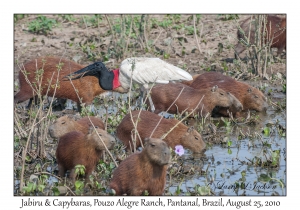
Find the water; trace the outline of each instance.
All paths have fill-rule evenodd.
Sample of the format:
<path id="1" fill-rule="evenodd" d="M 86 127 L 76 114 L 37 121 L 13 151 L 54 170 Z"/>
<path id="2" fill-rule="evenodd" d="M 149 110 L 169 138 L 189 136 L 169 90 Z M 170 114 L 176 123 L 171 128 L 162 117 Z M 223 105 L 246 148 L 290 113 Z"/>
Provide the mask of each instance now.
<path id="1" fill-rule="evenodd" d="M 169 192 L 175 194 L 179 185 L 181 190 L 179 195 L 188 195 L 188 192 L 195 192 L 195 186 L 209 186 L 215 195 L 253 195 L 257 196 L 262 195 L 286 195 L 286 153 L 286 138 L 279 135 L 275 127 L 275 122 L 285 128 L 286 124 L 286 117 L 285 113 L 275 112 L 270 107 L 265 115 L 260 112 L 261 122 L 255 126 L 249 126 L 245 125 L 235 128 L 235 130 L 241 129 L 245 134 L 247 131 L 251 134 L 256 133 L 260 134 L 262 138 L 257 137 L 252 139 L 248 137 L 238 141 L 237 133 L 233 132 L 229 135 L 229 139 L 233 142 L 229 148 L 227 144 L 223 145 L 214 145 L 208 148 L 205 154 L 204 162 L 202 170 L 207 171 L 205 175 L 200 175 L 196 173 L 191 177 L 186 177 L 182 180 L 169 186 Z M 274 168 L 257 166 L 250 162 L 258 159 L 266 160 L 266 156 L 271 159 L 271 153 L 275 150 L 280 150 L 279 167 Z M 267 124 L 272 125 L 272 134 L 268 137 L 263 135 L 261 131 Z M 266 175 L 273 178 L 272 181 L 264 182 L 259 177 Z M 235 183 L 245 184 L 245 189 L 238 188 Z M 193 155 L 189 152 L 184 155 L 183 159 L 187 159 Z M 194 160 L 192 164 L 198 165 L 199 160 Z M 283 188 L 277 180 L 280 180 L 284 184 Z M 270 144 L 270 147 L 263 145 L 266 143 Z"/>

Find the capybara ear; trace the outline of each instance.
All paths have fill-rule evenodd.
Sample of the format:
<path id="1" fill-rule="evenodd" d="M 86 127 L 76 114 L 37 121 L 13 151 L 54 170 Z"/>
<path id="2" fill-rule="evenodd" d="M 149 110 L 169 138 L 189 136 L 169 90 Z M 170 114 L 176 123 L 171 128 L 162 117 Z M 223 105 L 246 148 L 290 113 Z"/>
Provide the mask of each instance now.
<path id="1" fill-rule="evenodd" d="M 252 90 L 250 87 L 248 90 L 249 93 L 253 91 Z"/>
<path id="2" fill-rule="evenodd" d="M 75 120 L 76 119 L 74 115 L 66 115 L 68 119 L 73 120 Z"/>
<path id="3" fill-rule="evenodd" d="M 144 146 L 148 145 L 149 143 L 150 137 L 149 139 L 148 137 L 144 139 Z"/>
<path id="4" fill-rule="evenodd" d="M 187 131 L 189 133 L 191 133 L 194 129 L 194 127 L 192 126 L 188 128 Z"/>
<path id="5" fill-rule="evenodd" d="M 218 86 L 216 85 L 212 87 L 214 88 L 211 89 L 212 92 L 215 92 L 218 88 Z"/>
<path id="6" fill-rule="evenodd" d="M 93 130 L 94 132 L 94 128 L 95 127 L 91 126 L 90 125 L 88 134 L 92 134 Z"/>

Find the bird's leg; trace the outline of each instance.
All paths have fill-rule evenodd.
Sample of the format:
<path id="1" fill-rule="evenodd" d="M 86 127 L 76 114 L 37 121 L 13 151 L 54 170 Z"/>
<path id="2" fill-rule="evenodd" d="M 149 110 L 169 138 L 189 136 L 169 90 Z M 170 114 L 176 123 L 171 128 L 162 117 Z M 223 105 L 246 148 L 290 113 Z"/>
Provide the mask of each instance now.
<path id="1" fill-rule="evenodd" d="M 150 94 L 149 93 L 149 98 L 148 99 L 150 104 L 151 110 L 151 112 L 154 112 L 155 111 L 155 107 L 153 103 L 153 101 Z M 147 92 L 148 92 L 148 91 L 147 90 Z"/>
<path id="2" fill-rule="evenodd" d="M 147 94 L 146 95 L 146 98 L 149 93 L 148 101 L 149 100 L 151 112 L 154 112 L 155 110 L 155 109 L 151 96 L 149 92 L 149 88 L 148 84 L 144 84 L 141 88 L 142 94 L 143 92 L 142 97 L 143 95 L 142 99 L 142 103 L 140 104 L 143 104 L 143 99 L 146 91 Z"/>
<path id="3" fill-rule="evenodd" d="M 140 103 L 140 109 L 144 108 L 143 107 L 143 101 L 145 97 L 145 91 L 143 90 L 141 90 Z"/>
<path id="4" fill-rule="evenodd" d="M 143 93 L 142 102 L 146 91 L 147 94 L 146 95 L 146 98 L 148 94 L 149 95 L 148 100 L 149 100 L 151 112 L 154 112 L 155 111 L 155 107 L 153 101 L 151 97 L 151 94 L 149 92 L 149 88 L 147 84 L 144 84 L 141 89 Z"/>

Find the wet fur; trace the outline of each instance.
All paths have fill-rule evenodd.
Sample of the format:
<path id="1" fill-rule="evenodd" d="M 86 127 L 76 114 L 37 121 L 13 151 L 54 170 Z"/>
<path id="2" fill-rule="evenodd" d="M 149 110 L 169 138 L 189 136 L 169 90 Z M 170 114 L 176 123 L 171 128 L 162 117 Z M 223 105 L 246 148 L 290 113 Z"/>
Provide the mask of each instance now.
<path id="1" fill-rule="evenodd" d="M 174 104 L 168 111 L 168 113 L 175 114 L 181 113 L 185 110 L 190 113 L 194 109 L 196 108 L 193 115 L 198 114 L 198 116 L 205 117 L 207 113 L 211 113 L 216 106 L 223 107 L 231 108 L 234 112 L 243 110 L 241 104 L 235 97 L 230 94 L 219 88 L 216 88 L 214 92 L 212 87 L 199 89 L 200 90 L 195 89 L 183 84 L 179 83 L 170 83 L 168 84 L 160 84 L 156 85 L 152 88 L 151 95 L 155 108 L 155 113 L 159 113 L 168 109 L 178 96 L 183 88 L 183 90 L 181 94 Z M 197 104 L 198 104 L 202 97 L 203 98 L 197 109 Z M 151 105 L 147 101 L 148 106 Z"/>
<path id="2" fill-rule="evenodd" d="M 62 136 L 59 140 L 56 152 L 56 157 L 58 165 L 59 172 L 59 176 L 64 177 L 67 170 L 71 170 L 70 177 L 74 182 L 75 180 L 74 167 L 79 164 L 84 165 L 86 169 L 85 172 L 85 176 L 86 182 L 91 174 L 102 155 L 103 151 L 105 148 L 101 141 L 97 135 L 94 130 L 91 134 L 85 135 L 83 133 L 76 131 L 72 131 Z M 101 137 L 104 142 L 109 149 L 113 147 L 114 142 L 114 138 L 105 131 L 97 128 L 98 133 L 102 135 Z"/>
<path id="3" fill-rule="evenodd" d="M 181 145 L 185 148 L 190 149 L 191 151 L 200 153 L 204 150 L 206 146 L 200 134 L 194 129 L 190 129 L 182 123 L 179 123 L 175 129 L 171 132 L 168 135 L 164 140 L 174 151 L 176 145 Z M 139 118 L 137 129 L 142 140 L 150 136 L 153 130 L 156 126 L 161 117 L 151 112 L 146 111 L 142 111 Z M 132 131 L 134 127 L 130 118 L 130 114 L 127 114 L 119 125 L 116 130 L 116 134 L 117 138 L 121 140 L 125 145 L 127 150 L 130 150 L 130 144 L 133 150 L 133 143 L 131 139 Z M 154 138 L 160 138 L 166 133 L 175 125 L 180 121 L 173 119 L 167 119 L 163 118 L 152 136 Z M 137 118 L 139 111 L 133 111 L 132 113 L 134 121 L 135 122 Z M 141 146 L 139 138 L 137 136 L 136 147 Z"/>
<path id="4" fill-rule="evenodd" d="M 26 63 L 22 69 L 30 74 L 27 74 L 28 80 L 32 83 L 36 82 L 36 70 L 42 69 L 44 70 L 42 82 L 42 95 L 46 95 L 49 86 L 49 82 L 52 78 L 51 85 L 54 86 L 58 75 L 57 66 L 59 63 L 63 63 L 62 69 L 59 72 L 59 86 L 56 90 L 55 97 L 54 94 L 54 90 L 50 85 L 48 96 L 59 98 L 65 98 L 70 99 L 75 102 L 79 103 L 80 101 L 70 81 L 68 80 L 66 81 L 62 80 L 63 77 L 71 73 L 86 67 L 66 59 L 61 59 L 61 57 L 41 57 L 32 60 Z M 73 80 L 74 87 L 78 90 L 78 94 L 81 99 L 82 97 L 82 102 L 87 105 L 91 104 L 95 96 L 105 92 L 100 86 L 97 78 L 88 76 L 77 80 Z M 19 71 L 20 90 L 14 97 L 15 103 L 20 103 L 34 97 L 36 95 L 33 91 L 30 85 L 28 84 L 22 71 Z M 53 73 L 54 73 L 53 79 L 52 77 Z"/>
<path id="5" fill-rule="evenodd" d="M 207 72 L 196 77 L 190 87 L 197 89 L 210 88 L 216 85 L 220 88 L 226 91 L 231 93 L 241 102 L 243 106 L 243 110 L 252 110 L 261 111 L 265 110 L 268 106 L 266 99 L 263 93 L 259 90 L 245 83 L 236 80 L 228 76 L 222 74 L 218 72 Z M 220 112 L 226 115 L 226 110 L 225 112 L 221 107 Z"/>
<path id="6" fill-rule="evenodd" d="M 55 120 L 55 122 L 50 126 L 49 127 L 49 132 L 51 137 L 54 138 L 58 138 L 67 133 L 72 131 L 76 131 L 81 132 L 84 134 L 88 134 L 89 130 L 92 125 L 90 122 L 88 117 L 84 117 L 80 119 L 75 121 L 75 119 L 69 116 L 65 115 Z M 90 118 L 95 127 L 98 128 L 97 127 L 104 130 L 105 128 L 104 123 L 99 119 L 95 117 L 91 116 L 90 117 Z"/>
<path id="7" fill-rule="evenodd" d="M 146 143 L 144 149 L 140 152 L 135 153 L 126 158 L 118 167 L 113 173 L 113 177 L 110 183 L 110 187 L 116 191 L 116 195 L 123 195 L 123 194 L 139 196 L 146 190 L 148 191 L 149 195 L 161 195 L 163 194 L 166 181 L 166 172 L 168 167 L 168 163 L 170 159 L 170 151 L 167 145 L 163 140 L 151 138 Z M 155 143 L 155 147 L 150 146 L 153 143 Z"/>

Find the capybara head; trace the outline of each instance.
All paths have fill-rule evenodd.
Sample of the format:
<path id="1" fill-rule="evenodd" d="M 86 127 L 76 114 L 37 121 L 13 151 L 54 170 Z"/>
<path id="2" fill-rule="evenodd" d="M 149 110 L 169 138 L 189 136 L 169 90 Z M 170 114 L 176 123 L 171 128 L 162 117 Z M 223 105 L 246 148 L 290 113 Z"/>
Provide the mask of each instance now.
<path id="1" fill-rule="evenodd" d="M 144 148 L 142 152 L 144 152 L 148 155 L 147 156 L 151 162 L 161 166 L 169 163 L 171 155 L 170 150 L 166 142 L 160 139 L 156 138 L 145 138 L 145 143 Z"/>
<path id="2" fill-rule="evenodd" d="M 53 138 L 58 138 L 71 131 L 74 131 L 75 129 L 75 119 L 69 116 L 65 115 L 55 120 L 55 122 L 48 128 L 50 136 Z"/>
<path id="3" fill-rule="evenodd" d="M 263 93 L 256 88 L 250 87 L 249 87 L 246 94 L 245 93 L 244 104 L 244 110 L 252 109 L 260 112 L 262 111 L 266 111 L 266 110 L 268 106 L 267 100 Z"/>
<path id="4" fill-rule="evenodd" d="M 229 92 L 225 92 L 225 91 L 219 88 L 218 87 L 216 84 L 215 86 L 211 88 L 211 100 L 210 100 L 213 104 L 213 102 L 217 102 L 216 104 L 217 106 L 226 107 L 230 107 L 235 103 L 237 103 Z"/>
<path id="5" fill-rule="evenodd" d="M 93 127 L 90 127 L 90 130 L 88 135 L 87 136 L 87 140 L 95 141 L 96 143 L 96 147 L 94 147 L 98 150 L 105 150 L 105 148 L 104 144 L 106 145 L 107 149 L 112 149 L 116 141 L 115 138 L 104 130 L 99 128 L 94 129 Z"/>
<path id="6" fill-rule="evenodd" d="M 192 127 L 189 127 L 186 132 L 180 139 L 181 144 L 182 146 L 191 149 L 189 148 L 193 148 L 192 151 L 196 153 L 200 153 L 204 151 L 205 151 L 206 145 L 204 141 L 203 141 L 201 136 L 197 131 L 197 130 Z M 172 148 L 173 150 L 176 148 Z"/>
<path id="7" fill-rule="evenodd" d="M 232 103 L 231 110 L 235 112 L 239 112 L 243 110 L 243 106 L 241 102 L 232 94 L 230 92 L 228 93 L 231 99 Z"/>

